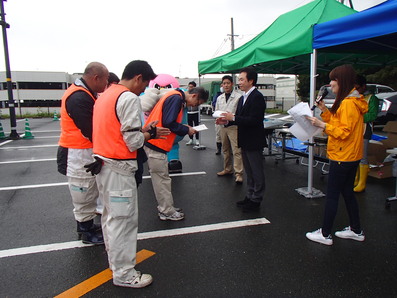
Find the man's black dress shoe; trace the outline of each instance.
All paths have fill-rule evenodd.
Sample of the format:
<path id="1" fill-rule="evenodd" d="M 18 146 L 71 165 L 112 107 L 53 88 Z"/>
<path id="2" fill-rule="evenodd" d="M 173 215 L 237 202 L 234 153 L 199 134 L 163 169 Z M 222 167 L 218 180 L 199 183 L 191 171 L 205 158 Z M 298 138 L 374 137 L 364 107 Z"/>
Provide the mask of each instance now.
<path id="1" fill-rule="evenodd" d="M 250 200 L 247 203 L 242 206 L 243 210 L 243 212 L 251 212 L 258 211 L 260 208 L 260 203 L 258 202 L 254 202 Z"/>

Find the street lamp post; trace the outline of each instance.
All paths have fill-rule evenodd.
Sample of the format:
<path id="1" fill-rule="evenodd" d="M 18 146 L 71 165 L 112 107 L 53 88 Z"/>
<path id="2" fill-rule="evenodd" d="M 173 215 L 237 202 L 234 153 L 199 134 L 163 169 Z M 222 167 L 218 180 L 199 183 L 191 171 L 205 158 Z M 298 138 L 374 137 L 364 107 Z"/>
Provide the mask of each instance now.
<path id="1" fill-rule="evenodd" d="M 15 140 L 20 138 L 20 137 L 16 129 L 15 102 L 13 98 L 13 92 L 10 67 L 9 59 L 8 46 L 6 29 L 9 28 L 9 24 L 6 23 L 4 9 L 4 0 L 0 0 L 1 6 L 0 5 L 1 10 L 1 18 L 0 23 L 2 27 L 3 37 L 4 51 L 5 59 L 6 73 L 6 77 L 8 96 L 8 102 L 10 114 L 11 133 L 10 134 L 9 139 L 13 139 Z"/>

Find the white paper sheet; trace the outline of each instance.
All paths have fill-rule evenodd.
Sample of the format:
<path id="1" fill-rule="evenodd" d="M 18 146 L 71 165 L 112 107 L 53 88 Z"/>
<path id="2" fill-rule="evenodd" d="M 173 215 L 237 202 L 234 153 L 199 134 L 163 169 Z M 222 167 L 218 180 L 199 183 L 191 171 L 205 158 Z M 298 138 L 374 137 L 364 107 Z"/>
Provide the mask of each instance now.
<path id="1" fill-rule="evenodd" d="M 305 117 L 308 116 L 312 117 L 312 113 L 308 104 L 303 102 L 300 102 L 289 110 L 288 109 L 288 113 L 294 118 L 295 124 L 289 129 L 292 134 L 297 138 L 303 142 L 316 135 L 322 132 L 322 128 L 316 127 L 312 125 L 310 121 Z"/>
<path id="2" fill-rule="evenodd" d="M 205 124 L 202 124 L 197 126 L 191 127 L 197 131 L 201 131 L 206 130 L 208 129 Z"/>
<path id="3" fill-rule="evenodd" d="M 227 112 L 223 111 L 217 110 L 219 111 L 215 111 L 212 115 L 212 117 L 217 118 L 223 117 L 222 116 L 222 114 Z"/>

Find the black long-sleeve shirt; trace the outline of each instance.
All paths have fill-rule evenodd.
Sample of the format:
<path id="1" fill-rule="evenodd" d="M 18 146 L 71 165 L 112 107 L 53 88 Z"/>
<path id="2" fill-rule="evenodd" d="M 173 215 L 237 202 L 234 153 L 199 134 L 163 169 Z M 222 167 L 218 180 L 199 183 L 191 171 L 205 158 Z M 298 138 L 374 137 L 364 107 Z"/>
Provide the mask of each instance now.
<path id="1" fill-rule="evenodd" d="M 94 101 L 92 99 L 90 95 L 83 91 L 76 91 L 70 96 L 66 102 L 66 110 L 69 116 L 71 117 L 75 124 L 80 130 L 85 137 L 92 141 L 92 137 L 93 125 L 92 125 Z M 81 80 L 93 96 L 96 97 L 96 94 L 89 89 L 89 88 L 82 78 Z"/>

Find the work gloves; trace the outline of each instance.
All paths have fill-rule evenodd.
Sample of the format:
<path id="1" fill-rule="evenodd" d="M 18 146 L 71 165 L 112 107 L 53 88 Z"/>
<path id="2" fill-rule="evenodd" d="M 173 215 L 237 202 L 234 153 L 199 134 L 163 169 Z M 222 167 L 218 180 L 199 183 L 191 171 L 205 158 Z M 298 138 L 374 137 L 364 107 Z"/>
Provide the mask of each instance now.
<path id="1" fill-rule="evenodd" d="M 99 173 L 100 173 L 103 163 L 102 159 L 98 158 L 100 157 L 95 156 L 95 162 L 85 165 L 84 164 L 84 168 L 86 168 L 86 173 L 91 172 L 92 176 L 97 175 Z"/>

